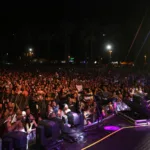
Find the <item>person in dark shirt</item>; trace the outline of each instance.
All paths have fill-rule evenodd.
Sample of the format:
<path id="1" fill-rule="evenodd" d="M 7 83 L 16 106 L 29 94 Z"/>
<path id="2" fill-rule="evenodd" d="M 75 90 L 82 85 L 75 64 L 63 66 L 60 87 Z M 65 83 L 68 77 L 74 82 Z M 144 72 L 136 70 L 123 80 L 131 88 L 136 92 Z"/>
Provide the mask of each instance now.
<path id="1" fill-rule="evenodd" d="M 50 114 L 52 115 L 50 117 L 52 118 L 48 120 L 50 120 L 53 121 L 58 124 L 60 129 L 62 133 L 63 134 L 67 135 L 77 132 L 75 131 L 70 128 L 65 124 L 63 122 L 60 118 L 57 118 L 55 113 L 54 112 Z"/>
<path id="2" fill-rule="evenodd" d="M 53 121 L 57 123 L 58 123 L 60 129 L 63 130 L 64 126 L 62 119 L 56 117 L 56 115 L 53 111 L 50 116 L 50 119 L 49 120 Z"/>
<path id="3" fill-rule="evenodd" d="M 74 104 L 77 104 L 72 101 L 72 98 L 69 97 L 68 100 L 69 100 L 69 104 L 68 105 L 70 109 L 72 112 L 76 112 L 76 105 Z"/>
<path id="4" fill-rule="evenodd" d="M 52 105 L 53 110 L 57 115 L 59 108 L 55 101 L 54 102 L 53 100 Z"/>

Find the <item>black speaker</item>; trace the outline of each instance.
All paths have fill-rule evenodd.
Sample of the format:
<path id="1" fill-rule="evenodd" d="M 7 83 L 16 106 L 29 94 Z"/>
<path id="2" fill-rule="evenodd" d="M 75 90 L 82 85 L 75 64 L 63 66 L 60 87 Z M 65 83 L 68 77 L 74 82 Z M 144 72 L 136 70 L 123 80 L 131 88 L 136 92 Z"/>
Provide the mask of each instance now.
<path id="1" fill-rule="evenodd" d="M 137 104 L 141 105 L 142 100 L 143 99 L 139 96 L 134 95 L 133 98 L 133 102 Z"/>
<path id="2" fill-rule="evenodd" d="M 4 138 L 2 141 L 2 150 L 12 150 L 13 148 L 13 139 L 9 138 Z"/>
<path id="3" fill-rule="evenodd" d="M 59 147 L 62 143 L 64 141 L 58 141 L 61 132 L 60 131 L 59 125 L 56 121 L 56 124 L 54 121 L 48 120 L 43 120 L 39 122 L 39 126 L 36 129 L 36 144 L 38 145 L 38 149 L 57 149 L 57 147 Z"/>
<path id="4" fill-rule="evenodd" d="M 145 106 L 141 104 L 137 103 L 133 101 L 134 102 L 130 101 L 124 101 L 126 105 L 127 104 L 131 109 L 131 111 L 138 113 L 142 118 L 143 119 L 150 119 L 150 111 L 147 107 L 145 104 Z"/>
<path id="5" fill-rule="evenodd" d="M 45 132 L 44 134 L 45 130 L 44 132 L 44 126 L 38 126 L 36 129 L 36 143 L 39 145 L 46 145 L 47 140 L 46 142 L 45 138 Z"/>
<path id="6" fill-rule="evenodd" d="M 55 140 L 59 138 L 60 134 L 60 130 L 59 126 L 56 122 L 49 120 L 43 120 L 39 122 L 39 125 L 44 127 L 44 133 L 46 138 L 52 138 L 50 139 Z"/>
<path id="7" fill-rule="evenodd" d="M 13 132 L 11 132 L 5 135 L 2 140 L 6 140 L 4 139 L 7 138 L 12 139 L 13 143 L 13 148 L 16 150 L 25 150 L 26 149 L 27 141 L 27 134 L 23 132 L 17 131 Z"/>

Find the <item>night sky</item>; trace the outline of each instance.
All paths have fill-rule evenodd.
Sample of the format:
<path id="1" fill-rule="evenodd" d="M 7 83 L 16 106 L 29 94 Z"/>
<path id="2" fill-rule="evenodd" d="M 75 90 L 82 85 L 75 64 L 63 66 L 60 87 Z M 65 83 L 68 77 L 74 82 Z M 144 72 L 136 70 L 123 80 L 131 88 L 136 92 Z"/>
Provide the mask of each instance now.
<path id="1" fill-rule="evenodd" d="M 106 52 L 105 45 L 108 44 L 113 44 L 113 60 L 124 60 L 126 55 L 129 48 L 146 10 L 146 3 L 140 3 L 138 2 L 134 3 L 130 1 L 125 2 L 105 1 L 84 1 L 72 0 L 70 1 L 51 1 L 47 4 L 42 2 L 40 3 L 29 3 L 16 4 L 2 5 L 0 11 L 0 16 L 1 20 L 0 27 L 0 31 L 1 55 L 9 54 L 9 59 L 11 60 L 16 59 L 16 56 L 20 56 L 31 47 L 34 51 L 36 57 L 45 58 L 52 60 L 57 59 L 62 60 L 66 58 L 69 54 L 77 59 L 81 59 L 83 60 L 86 56 L 90 58 L 95 59 L 99 57 L 108 58 L 108 53 Z M 135 51 L 139 50 L 142 43 L 149 30 L 150 23 L 149 18 L 149 11 L 148 11 L 136 41 L 132 48 L 128 59 L 131 60 L 135 57 Z M 147 41 L 143 49 L 144 53 L 147 53 L 148 46 L 150 46 Z"/>

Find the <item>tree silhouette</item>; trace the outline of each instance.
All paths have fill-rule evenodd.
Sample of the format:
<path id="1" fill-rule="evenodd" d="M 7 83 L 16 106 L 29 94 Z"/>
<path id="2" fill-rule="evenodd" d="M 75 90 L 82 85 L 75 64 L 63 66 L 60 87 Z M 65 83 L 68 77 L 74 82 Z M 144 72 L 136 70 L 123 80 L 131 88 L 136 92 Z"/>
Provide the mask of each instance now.
<path id="1" fill-rule="evenodd" d="M 71 38 L 73 34 L 75 27 L 75 25 L 69 22 L 65 23 L 67 22 L 63 22 L 60 26 L 59 33 L 58 32 L 60 41 L 64 46 L 64 59 L 67 60 L 68 60 L 68 56 L 70 55 L 71 51 L 71 40 L 72 40 Z"/>
<path id="2" fill-rule="evenodd" d="M 80 34 L 80 38 L 83 44 L 84 48 L 85 57 L 87 57 L 91 60 L 89 61 L 93 61 L 94 57 L 93 53 L 96 42 L 99 38 L 100 37 L 96 34 L 99 33 L 99 28 L 97 28 L 97 26 L 93 24 L 88 24 L 90 25 L 84 26 L 85 27 L 81 30 Z"/>

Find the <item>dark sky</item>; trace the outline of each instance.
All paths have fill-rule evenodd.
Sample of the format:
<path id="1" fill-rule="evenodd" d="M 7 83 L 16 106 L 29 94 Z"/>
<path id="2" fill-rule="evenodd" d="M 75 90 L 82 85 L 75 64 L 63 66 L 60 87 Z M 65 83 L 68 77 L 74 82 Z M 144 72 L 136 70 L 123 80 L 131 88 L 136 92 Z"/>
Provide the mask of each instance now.
<path id="1" fill-rule="evenodd" d="M 19 56 L 30 47 L 32 47 L 37 57 L 43 57 L 51 59 L 64 59 L 67 54 L 74 56 L 72 57 L 83 59 L 86 52 L 89 58 L 91 55 L 91 42 L 92 44 L 92 57 L 95 58 L 98 56 L 101 57 L 107 57 L 107 53 L 105 51 L 105 44 L 110 43 L 113 45 L 113 55 L 114 59 L 124 59 L 124 57 L 127 52 L 142 18 L 144 14 L 146 6 L 146 3 L 119 1 L 102 1 L 98 0 L 92 1 L 77 0 L 65 1 L 51 1 L 47 4 L 43 2 L 37 3 L 38 2 L 32 3 L 13 4 L 1 5 L 0 14 L 1 23 L 0 26 L 0 33 L 1 52 L 3 55 L 8 52 L 10 58 L 15 58 L 15 56 Z M 145 30 L 142 37 L 141 42 L 147 31 L 147 30 Z M 106 34 L 105 38 L 102 34 Z M 136 46 L 139 47 L 138 42 Z"/>

